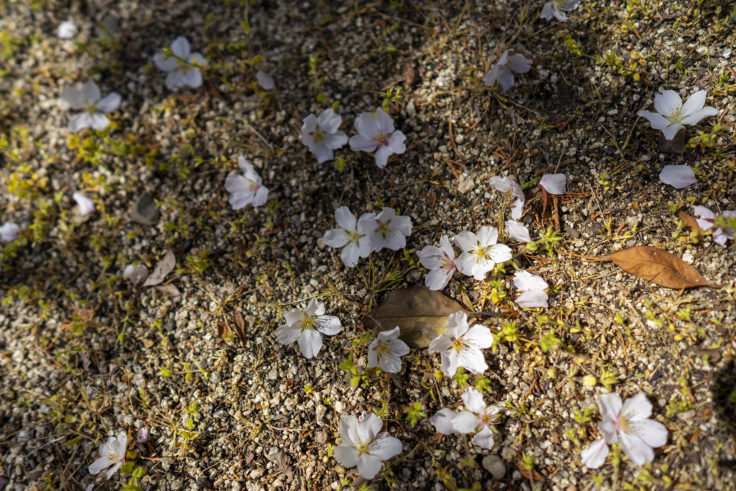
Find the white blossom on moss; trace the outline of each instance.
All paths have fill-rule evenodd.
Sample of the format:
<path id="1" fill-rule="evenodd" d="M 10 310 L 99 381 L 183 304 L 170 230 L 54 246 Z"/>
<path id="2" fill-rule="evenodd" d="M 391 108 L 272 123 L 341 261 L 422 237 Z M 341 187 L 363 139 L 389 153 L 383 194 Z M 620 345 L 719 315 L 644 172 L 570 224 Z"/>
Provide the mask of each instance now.
<path id="1" fill-rule="evenodd" d="M 406 149 L 404 142 L 407 137 L 399 130 L 395 130 L 393 119 L 379 106 L 374 112 L 362 112 L 356 119 L 354 125 L 358 133 L 349 140 L 350 148 L 354 151 L 375 152 L 375 163 L 380 168 L 385 167 L 391 154 L 403 154 Z"/>
<path id="2" fill-rule="evenodd" d="M 482 350 L 490 347 L 493 342 L 493 336 L 487 327 L 480 325 L 469 326 L 466 313 L 461 311 L 448 316 L 448 320 L 444 331 L 430 342 L 428 349 L 430 353 L 439 352 L 441 356 L 441 372 L 450 377 L 454 376 L 460 366 L 473 373 L 482 373 L 488 368 Z"/>
<path id="3" fill-rule="evenodd" d="M 95 475 L 107 468 L 106 479 L 108 479 L 122 466 L 125 461 L 127 442 L 127 434 L 123 431 L 118 433 L 117 437 L 113 436 L 109 437 L 106 443 L 101 446 L 99 451 L 100 457 L 91 464 L 88 469 L 91 475 Z"/>
<path id="4" fill-rule="evenodd" d="M 330 107 L 321 113 L 318 117 L 310 113 L 303 121 L 302 130 L 302 141 L 317 158 L 319 163 L 325 162 L 333 159 L 334 155 L 333 151 L 340 148 L 346 144 L 348 140 L 347 136 L 344 132 L 339 130 L 341 123 L 341 116 L 337 115 Z"/>
<path id="5" fill-rule="evenodd" d="M 106 114 L 115 111 L 119 106 L 121 102 L 121 97 L 118 93 L 112 92 L 102 99 L 100 90 L 95 82 L 90 81 L 83 84 L 80 88 L 68 86 L 63 89 L 61 95 L 61 99 L 68 104 L 71 109 L 83 111 L 71 117 L 68 125 L 69 131 L 76 132 L 86 128 L 90 128 L 99 131 L 105 128 L 109 125 L 109 120 Z"/>
<path id="6" fill-rule="evenodd" d="M 324 304 L 312 298 L 304 311 L 300 309 L 294 309 L 285 313 L 286 323 L 276 329 L 275 333 L 277 341 L 286 345 L 297 341 L 303 355 L 309 359 L 317 355 L 322 346 L 322 334 L 331 336 L 339 333 L 343 329 L 340 320 L 335 316 L 323 315 L 325 311 Z"/>
<path id="7" fill-rule="evenodd" d="M 267 202 L 268 194 L 268 188 L 262 185 L 262 180 L 251 163 L 241 156 L 238 159 L 238 165 L 243 173 L 242 175 L 236 174 L 232 174 L 227 177 L 225 183 L 225 188 L 231 195 L 229 202 L 233 209 L 236 210 L 243 208 L 249 204 L 255 207 L 262 205 Z"/>
<path id="8" fill-rule="evenodd" d="M 182 87 L 186 87 L 197 88 L 201 86 L 203 81 L 200 67 L 206 67 L 208 63 L 199 52 L 191 53 L 190 43 L 185 37 L 179 36 L 172 43 L 170 47 L 172 53 L 168 54 L 162 51 L 155 54 L 153 60 L 156 66 L 161 70 L 167 72 L 165 83 L 166 87 L 172 91 L 176 91 Z"/>
<path id="9" fill-rule="evenodd" d="M 672 140 L 685 125 L 695 125 L 704 118 L 717 115 L 719 110 L 709 106 L 705 106 L 706 90 L 700 90 L 693 94 L 684 104 L 678 93 L 673 90 L 661 90 L 655 95 L 654 104 L 657 112 L 640 110 L 637 115 L 649 121 L 652 128 L 661 131 L 667 140 Z"/>
<path id="10" fill-rule="evenodd" d="M 334 457 L 339 463 L 348 468 L 357 466 L 358 473 L 364 478 L 369 480 L 374 478 L 382 468 L 382 461 L 387 460 L 401 453 L 403 449 L 400 440 L 381 431 L 383 424 L 383 419 L 372 413 L 361 421 L 350 415 L 341 416 L 340 425 L 340 435 L 342 443 L 334 448 Z"/>

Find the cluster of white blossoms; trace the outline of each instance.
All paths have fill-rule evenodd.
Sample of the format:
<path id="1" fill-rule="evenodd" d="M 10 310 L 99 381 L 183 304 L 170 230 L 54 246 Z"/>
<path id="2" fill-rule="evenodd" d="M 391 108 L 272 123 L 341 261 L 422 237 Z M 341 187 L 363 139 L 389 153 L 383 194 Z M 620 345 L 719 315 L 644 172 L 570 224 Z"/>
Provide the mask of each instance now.
<path id="1" fill-rule="evenodd" d="M 380 106 L 374 112 L 362 112 L 356 119 L 354 125 L 358 133 L 349 139 L 350 150 L 374 153 L 375 163 L 380 168 L 385 167 L 391 154 L 403 154 L 407 148 L 404 143 L 406 136 L 400 131 L 395 129 L 393 120 Z M 317 158 L 320 163 L 334 159 L 334 151 L 348 143 L 347 135 L 339 129 L 342 119 L 332 108 L 328 108 L 317 117 L 311 113 L 303 119 L 302 132 L 302 141 Z"/>
<path id="2" fill-rule="evenodd" d="M 617 394 L 608 393 L 598 396 L 598 404 L 602 420 L 598 425 L 599 430 L 604 437 L 593 442 L 583 450 L 581 455 L 584 465 L 594 469 L 600 467 L 604 462 L 609 452 L 608 444 L 619 443 L 625 454 L 635 465 L 640 466 L 652 461 L 654 457 L 653 449 L 662 446 L 667 443 L 668 431 L 664 425 L 649 418 L 652 410 L 652 405 L 644 394 L 639 393 L 622 403 L 621 399 Z"/>
<path id="3" fill-rule="evenodd" d="M 503 406 L 497 404 L 491 405 L 486 404 L 481 393 L 475 387 L 470 387 L 461 395 L 465 409 L 459 412 L 446 408 L 440 410 L 429 419 L 438 432 L 445 435 L 450 435 L 456 433 L 464 434 L 475 433 L 471 442 L 483 448 L 490 449 L 494 446 L 493 426 Z"/>
<path id="4" fill-rule="evenodd" d="M 386 248 L 396 251 L 405 247 L 407 237 L 411 234 L 412 224 L 410 217 L 397 215 L 394 209 L 386 207 L 379 213 L 365 213 L 357 219 L 345 205 L 335 210 L 335 220 L 338 227 L 327 231 L 324 235 L 322 240 L 325 245 L 336 248 L 342 248 L 340 256 L 343 263 L 349 267 L 354 267 L 360 258 L 366 258 L 373 252 Z"/>
<path id="5" fill-rule="evenodd" d="M 88 81 L 80 87 L 66 87 L 62 90 L 61 98 L 71 109 L 81 111 L 70 119 L 68 126 L 70 131 L 77 132 L 90 127 L 98 132 L 109 126 L 108 114 L 117 110 L 121 102 L 121 95 L 113 91 L 102 99 L 100 89 L 94 81 Z M 169 90 L 176 91 L 182 87 L 198 88 L 202 83 L 202 76 L 200 67 L 207 67 L 207 61 L 198 53 L 191 53 L 190 43 L 185 37 L 179 36 L 174 41 L 169 48 L 154 55 L 153 60 L 156 66 L 167 73 L 165 84 Z M 76 31 L 76 27 L 72 21 L 66 21 L 59 25 L 57 35 L 63 39 L 70 39 Z"/>

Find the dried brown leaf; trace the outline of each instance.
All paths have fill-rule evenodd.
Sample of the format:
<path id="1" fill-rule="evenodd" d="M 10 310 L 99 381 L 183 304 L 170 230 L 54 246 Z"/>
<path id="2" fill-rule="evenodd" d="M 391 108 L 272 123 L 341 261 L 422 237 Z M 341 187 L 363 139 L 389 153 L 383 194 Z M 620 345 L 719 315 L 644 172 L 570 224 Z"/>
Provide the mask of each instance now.
<path id="1" fill-rule="evenodd" d="M 697 218 L 681 210 L 678 212 L 678 216 L 683 223 L 692 230 L 698 232 L 698 239 L 702 239 L 703 234 L 703 230 L 697 222 Z"/>
<path id="2" fill-rule="evenodd" d="M 157 262 L 152 273 L 151 273 L 143 284 L 144 287 L 157 285 L 161 283 L 164 279 L 174 268 L 176 264 L 176 260 L 174 254 L 168 249 L 163 258 Z"/>
<path id="3" fill-rule="evenodd" d="M 247 324 L 241 314 L 236 310 L 233 315 L 235 326 L 234 330 L 239 338 L 244 349 L 247 349 L 245 327 L 246 329 Z"/>
<path id="4" fill-rule="evenodd" d="M 678 289 L 693 288 L 703 286 L 711 286 L 700 274 L 697 270 L 672 254 L 656 248 L 647 246 L 639 246 L 623 250 L 603 257 L 602 259 L 609 260 L 627 272 L 667 288 Z"/>
<path id="5" fill-rule="evenodd" d="M 414 286 L 393 291 L 386 298 L 383 303 L 365 317 L 364 322 L 368 328 L 378 330 L 389 330 L 399 326 L 401 333 L 400 338 L 412 347 L 427 347 L 431 341 L 444 330 L 449 315 L 459 311 L 466 311 L 461 304 L 438 291 L 432 291 L 423 286 Z"/>

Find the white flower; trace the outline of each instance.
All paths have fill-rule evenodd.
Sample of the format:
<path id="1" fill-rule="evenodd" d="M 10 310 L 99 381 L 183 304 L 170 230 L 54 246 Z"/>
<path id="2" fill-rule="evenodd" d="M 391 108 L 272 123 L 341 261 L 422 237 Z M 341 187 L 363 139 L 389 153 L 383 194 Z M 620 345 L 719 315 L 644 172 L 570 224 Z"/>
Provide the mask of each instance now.
<path id="1" fill-rule="evenodd" d="M 403 449 L 400 440 L 385 433 L 380 433 L 383 423 L 381 418 L 372 413 L 360 422 L 353 416 L 347 415 L 342 417 L 340 421 L 340 436 L 343 442 L 334 449 L 335 460 L 347 468 L 357 466 L 358 473 L 364 478 L 369 480 L 375 478 L 382 466 L 382 461 L 387 460 L 401 453 Z"/>
<path id="2" fill-rule="evenodd" d="M 340 148 L 348 141 L 347 135 L 342 131 L 338 131 L 341 124 L 341 116 L 335 114 L 331 107 L 321 113 L 318 118 L 313 114 L 310 113 L 303 121 L 302 130 L 302 141 L 317 158 L 319 163 L 331 160 L 334 158 L 333 150 Z"/>
<path id="3" fill-rule="evenodd" d="M 659 175 L 660 182 L 673 186 L 677 189 L 681 189 L 697 182 L 697 179 L 692 169 L 686 165 L 665 165 Z"/>
<path id="4" fill-rule="evenodd" d="M 89 198 L 80 192 L 76 192 L 72 195 L 74 200 L 77 204 L 79 212 L 82 217 L 89 215 L 95 211 L 95 206 L 93 201 Z"/>
<path id="5" fill-rule="evenodd" d="M 519 73 L 527 73 L 531 67 L 531 60 L 527 59 L 524 55 L 519 53 L 509 56 L 511 49 L 507 49 L 503 53 L 498 61 L 486 75 L 482 79 L 485 85 L 490 87 L 498 82 L 505 91 L 512 87 L 514 83 L 514 77 L 512 72 Z"/>
<path id="6" fill-rule="evenodd" d="M 683 104 L 679 94 L 673 90 L 660 91 L 656 96 L 654 102 L 656 113 L 642 110 L 636 114 L 648 120 L 652 128 L 662 131 L 667 140 L 672 140 L 685 125 L 695 125 L 703 119 L 710 116 L 718 115 L 718 110 L 709 106 L 704 107 L 706 96 L 706 90 L 701 90 L 695 93 Z"/>
<path id="7" fill-rule="evenodd" d="M 696 223 L 704 230 L 712 230 L 712 235 L 713 241 L 725 247 L 727 240 L 734 240 L 736 237 L 736 229 L 728 226 L 728 220 L 736 220 L 736 211 L 725 211 L 720 215 L 715 215 L 712 211 L 705 207 L 701 206 L 695 206 L 694 212 L 698 218 Z M 719 217 L 726 222 L 726 225 L 720 226 L 716 226 L 716 221 Z"/>
<path id="8" fill-rule="evenodd" d="M 541 307 L 549 307 L 547 302 L 548 296 L 544 290 L 548 288 L 548 284 L 540 277 L 523 270 L 516 272 L 512 279 L 515 287 L 523 292 L 520 296 L 515 299 L 515 302 L 522 307 L 528 308 Z"/>
<path id="9" fill-rule="evenodd" d="M 318 354 L 322 345 L 322 338 L 320 333 L 331 336 L 339 333 L 342 329 L 341 321 L 336 317 L 323 315 L 325 311 L 324 304 L 312 298 L 305 311 L 294 309 L 284 314 L 287 323 L 275 329 L 276 340 L 283 344 L 290 344 L 297 341 L 303 355 L 307 358 L 312 358 Z"/>
<path id="10" fill-rule="evenodd" d="M 100 457 L 89 466 L 89 470 L 90 474 L 95 475 L 108 467 L 113 466 L 107 471 L 106 478 L 108 479 L 122 466 L 125 461 L 125 457 L 127 444 L 127 436 L 125 432 L 119 432 L 117 438 L 113 436 L 109 437 L 108 442 L 100 446 Z"/>
<path id="11" fill-rule="evenodd" d="M 453 420 L 457 413 L 447 408 L 443 408 L 430 418 L 430 422 L 435 426 L 437 432 L 445 435 L 449 435 L 455 433 L 455 429 L 453 425 Z"/>
<path id="12" fill-rule="evenodd" d="M 521 223 L 513 220 L 507 220 L 505 223 L 505 231 L 508 236 L 512 239 L 517 241 L 526 243 L 531 242 L 529 231 L 527 227 Z"/>
<path id="13" fill-rule="evenodd" d="M 335 210 L 335 219 L 339 228 L 328 230 L 323 237 L 324 244 L 331 247 L 339 248 L 343 248 L 340 256 L 343 263 L 349 267 L 354 267 L 357 263 L 358 259 L 368 257 L 371 251 L 371 245 L 370 240 L 366 232 L 366 222 L 373 218 L 374 214 L 368 214 L 361 216 L 360 220 L 356 220 L 355 216 L 351 213 L 348 207 L 343 206 Z"/>
<path id="14" fill-rule="evenodd" d="M 148 270 L 145 265 L 139 264 L 134 265 L 130 264 L 125 267 L 123 274 L 123 278 L 128 280 L 135 285 L 141 283 L 148 275 Z"/>
<path id="15" fill-rule="evenodd" d="M 409 353 L 409 349 L 408 345 L 399 339 L 400 331 L 400 327 L 397 326 L 393 329 L 379 332 L 376 338 L 370 344 L 368 348 L 368 368 L 374 368 L 378 365 L 384 371 L 390 373 L 398 373 L 401 368 L 401 357 Z"/>
<path id="16" fill-rule="evenodd" d="M 540 181 L 540 185 L 544 188 L 547 193 L 554 195 L 563 195 L 566 191 L 566 174 L 545 174 Z"/>
<path id="17" fill-rule="evenodd" d="M 407 216 L 397 216 L 394 209 L 386 207 L 371 219 L 364 220 L 365 225 L 364 232 L 369 236 L 371 247 L 371 251 L 378 251 L 385 247 L 395 251 L 404 248 L 406 244 L 406 237 L 411 234 L 412 227 L 411 218 Z"/>
<path id="18" fill-rule="evenodd" d="M 260 70 L 258 70 L 255 75 L 258 85 L 264 90 L 272 90 L 275 88 L 275 84 L 273 78 L 268 74 Z"/>
<path id="19" fill-rule="evenodd" d="M 498 191 L 512 194 L 516 199 L 516 200 L 511 210 L 511 217 L 515 220 L 521 218 L 523 208 L 525 201 L 525 197 L 521 188 L 514 180 L 508 177 L 494 176 L 490 178 L 490 184 L 492 188 Z"/>
<path id="20" fill-rule="evenodd" d="M 188 40 L 184 36 L 179 36 L 172 42 L 171 47 L 172 55 L 170 56 L 163 52 L 159 52 L 154 55 L 153 61 L 158 68 L 168 73 L 165 82 L 166 87 L 172 91 L 176 91 L 181 87 L 188 86 L 192 88 L 198 88 L 202 83 L 202 75 L 199 66 L 207 67 L 207 62 L 200 53 L 190 53 L 190 45 Z"/>
<path id="21" fill-rule="evenodd" d="M 581 452 L 581 456 L 583 464 L 592 469 L 599 468 L 604 462 L 609 452 L 609 448 L 604 437 L 593 442 Z"/>
<path id="22" fill-rule="evenodd" d="M 18 225 L 12 222 L 5 222 L 0 228 L 0 238 L 4 241 L 9 242 L 17 240 L 17 236 L 21 229 Z"/>
<path id="23" fill-rule="evenodd" d="M 473 373 L 482 373 L 488 368 L 481 350 L 491 346 L 493 342 L 493 336 L 488 328 L 480 325 L 469 326 L 467 320 L 467 314 L 462 311 L 449 315 L 445 331 L 430 342 L 428 349 L 430 353 L 441 352 L 441 371 L 446 375 L 452 377 L 460 366 Z"/>
<path id="24" fill-rule="evenodd" d="M 425 285 L 431 290 L 441 290 L 448 284 L 453 275 L 456 268 L 455 259 L 455 252 L 447 236 L 443 235 L 440 239 L 440 247 L 430 246 L 426 246 L 421 250 L 417 252 L 421 265 L 430 270 L 425 279 Z"/>
<path id="25" fill-rule="evenodd" d="M 71 39 L 75 35 L 77 28 L 74 22 L 70 20 L 66 20 L 59 24 L 57 28 L 57 37 L 61 39 Z"/>
<path id="26" fill-rule="evenodd" d="M 359 134 L 350 138 L 349 142 L 351 150 L 356 151 L 375 152 L 375 163 L 381 169 L 386 166 L 389 156 L 393 154 L 402 154 L 407 149 L 404 143 L 406 136 L 399 130 L 394 131 L 394 124 L 392 118 L 379 106 L 373 113 L 369 112 L 361 113 L 356 119 L 354 125 Z"/>
<path id="27" fill-rule="evenodd" d="M 267 201 L 268 193 L 268 189 L 262 185 L 262 181 L 252 165 L 242 156 L 238 158 L 238 164 L 243 172 L 243 175 L 232 174 L 227 177 L 225 183 L 225 188 L 231 195 L 229 202 L 234 210 L 240 209 L 250 204 L 255 207 L 262 205 Z"/>
<path id="28" fill-rule="evenodd" d="M 473 438 L 473 443 L 479 446 L 490 450 L 494 445 L 493 432 L 491 428 L 496 419 L 496 415 L 502 408 L 498 405 L 486 405 L 480 392 L 470 386 L 463 394 L 462 397 L 466 410 L 460 412 L 453 418 L 452 423 L 453 427 L 456 432 L 465 434 L 467 433 L 476 432 Z"/>
<path id="29" fill-rule="evenodd" d="M 627 456 L 633 463 L 639 466 L 652 461 L 654 457 L 653 448 L 662 446 L 667 443 L 668 432 L 665 426 L 658 422 L 648 418 L 651 414 L 652 406 L 644 394 L 639 393 L 622 403 L 621 399 L 618 395 L 611 393 L 599 395 L 598 404 L 602 419 L 598 426 L 607 444 L 619 443 Z M 592 468 L 599 467 L 605 459 L 607 452 L 602 449 L 602 445 L 599 440 L 589 445 L 582 453 L 585 464 Z"/>
<path id="30" fill-rule="evenodd" d="M 511 249 L 503 244 L 497 244 L 498 232 L 496 228 L 491 226 L 483 226 L 477 234 L 467 231 L 461 232 L 454 237 L 454 242 L 464 251 L 455 261 L 458 271 L 468 276 L 472 276 L 479 281 L 484 279 L 488 271 L 492 270 L 496 263 L 502 263 L 512 258 Z"/>
<path id="31" fill-rule="evenodd" d="M 567 17 L 566 13 L 577 9 L 580 3 L 580 0 L 554 0 L 544 4 L 540 17 L 545 20 L 550 20 L 554 17 L 559 21 L 566 21 Z"/>
<path id="32" fill-rule="evenodd" d="M 72 109 L 84 111 L 75 115 L 70 119 L 68 127 L 70 131 L 75 132 L 91 127 L 95 130 L 99 131 L 108 126 L 109 120 L 105 114 L 115 111 L 119 106 L 121 101 L 121 97 L 117 92 L 112 92 L 101 99 L 101 94 L 99 88 L 93 81 L 89 81 L 81 86 L 81 89 L 73 87 L 66 87 L 62 90 L 61 97 Z"/>

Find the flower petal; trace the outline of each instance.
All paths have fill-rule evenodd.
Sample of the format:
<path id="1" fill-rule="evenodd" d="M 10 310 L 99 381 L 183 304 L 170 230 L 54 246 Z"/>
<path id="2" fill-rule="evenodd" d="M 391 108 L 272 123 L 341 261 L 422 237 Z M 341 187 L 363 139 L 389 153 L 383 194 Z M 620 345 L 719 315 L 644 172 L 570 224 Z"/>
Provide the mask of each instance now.
<path id="1" fill-rule="evenodd" d="M 96 460 L 89 466 L 88 470 L 90 474 L 95 475 L 108 467 L 115 462 L 107 456 L 102 456 Z"/>
<path id="2" fill-rule="evenodd" d="M 547 308 L 548 306 L 548 294 L 540 290 L 531 290 L 529 291 L 525 291 L 514 300 L 520 307 L 525 308 L 540 308 L 538 307 Z"/>
<path id="3" fill-rule="evenodd" d="M 341 206 L 335 210 L 335 219 L 337 224 L 342 228 L 347 231 L 352 231 L 356 229 L 357 221 L 355 217 L 347 206 Z"/>
<path id="4" fill-rule="evenodd" d="M 688 165 L 666 165 L 659 174 L 659 178 L 661 182 L 668 184 L 678 189 L 684 188 L 697 182 L 694 172 Z"/>
<path id="5" fill-rule="evenodd" d="M 466 409 L 474 413 L 481 413 L 486 407 L 482 394 L 478 390 L 473 387 L 469 387 L 461 396 Z"/>
<path id="6" fill-rule="evenodd" d="M 629 398 L 627 398 L 622 407 L 621 412 L 626 419 L 633 421 L 640 421 L 646 419 L 651 415 L 652 407 L 651 403 L 643 393 L 640 392 Z"/>
<path id="7" fill-rule="evenodd" d="M 322 346 L 322 338 L 319 333 L 312 329 L 304 329 L 299 335 L 297 339 L 300 350 L 306 358 L 310 359 L 317 355 Z"/>
<path id="8" fill-rule="evenodd" d="M 467 411 L 462 411 L 453 418 L 452 422 L 453 428 L 455 432 L 465 434 L 473 432 L 478 428 L 479 424 L 477 416 L 471 412 Z"/>
<path id="9" fill-rule="evenodd" d="M 644 441 L 637 436 L 628 434 L 625 432 L 620 432 L 619 437 L 619 441 L 625 453 L 632 462 L 638 466 L 640 466 L 652 461 L 654 457 L 654 453 L 651 447 L 647 445 Z"/>
<path id="10" fill-rule="evenodd" d="M 178 63 L 175 57 L 166 55 L 162 52 L 157 52 L 153 58 L 154 63 L 160 70 L 168 72 L 174 70 L 178 67 Z"/>
<path id="11" fill-rule="evenodd" d="M 332 316 L 320 315 L 317 319 L 317 330 L 323 334 L 330 336 L 338 334 L 342 330 L 342 326 L 340 321 L 338 317 Z"/>
<path id="12" fill-rule="evenodd" d="M 602 419 L 610 421 L 616 419 L 621 412 L 622 404 L 621 398 L 617 394 L 611 393 L 600 394 L 598 398 L 598 404 Z"/>
<path id="13" fill-rule="evenodd" d="M 117 110 L 120 105 L 121 101 L 121 96 L 116 92 L 112 92 L 97 102 L 95 106 L 97 110 L 102 112 L 107 113 Z"/>
<path id="14" fill-rule="evenodd" d="M 175 56 L 180 58 L 187 59 L 190 53 L 190 44 L 188 40 L 183 36 L 179 36 L 172 42 L 171 47 L 172 52 Z"/>
<path id="15" fill-rule="evenodd" d="M 382 460 L 387 460 L 399 454 L 403 451 L 403 446 L 400 440 L 394 437 L 384 434 L 384 436 L 380 436 L 370 445 L 369 450 L 370 454 Z"/>
<path id="16" fill-rule="evenodd" d="M 452 277 L 453 270 L 435 269 L 430 271 L 425 278 L 425 284 L 428 289 L 433 290 L 441 290 L 445 288 L 449 282 Z"/>
<path id="17" fill-rule="evenodd" d="M 87 102 L 79 89 L 71 86 L 66 86 L 62 91 L 60 96 L 62 100 L 68 104 L 71 109 L 79 110 L 86 109 Z"/>
<path id="18" fill-rule="evenodd" d="M 704 118 L 718 115 L 718 109 L 708 106 L 687 116 L 687 117 L 683 119 L 682 123 L 686 125 L 695 125 L 700 122 Z"/>
<path id="19" fill-rule="evenodd" d="M 282 325 L 277 328 L 274 332 L 277 341 L 282 344 L 287 345 L 292 343 L 297 340 L 300 333 L 300 329 L 292 327 L 288 325 Z"/>
<path id="20" fill-rule="evenodd" d="M 609 448 L 605 439 L 601 438 L 593 442 L 581 452 L 582 461 L 585 466 L 591 469 L 598 469 L 604 462 L 609 452 Z"/>
<path id="21" fill-rule="evenodd" d="M 649 419 L 645 419 L 645 420 L 638 422 L 636 434 L 649 446 L 654 448 L 664 446 L 667 442 L 668 436 L 668 432 L 665 426 L 660 422 Z"/>
<path id="22" fill-rule="evenodd" d="M 365 479 L 370 480 L 374 478 L 382 468 L 382 464 L 380 459 L 370 454 L 363 454 L 358 457 L 357 470 L 360 475 Z"/>
<path id="23" fill-rule="evenodd" d="M 687 100 L 682 106 L 681 114 L 688 117 L 701 111 L 704 107 L 707 93 L 706 90 L 699 90 L 690 96 Z"/>
<path id="24" fill-rule="evenodd" d="M 566 174 L 545 174 L 540 180 L 540 184 L 549 194 L 558 195 L 563 195 L 566 191 Z"/>
<path id="25" fill-rule="evenodd" d="M 85 111 L 75 115 L 70 119 L 68 127 L 70 131 L 75 132 L 79 131 L 83 129 L 88 128 L 92 126 L 93 120 L 92 116 L 89 112 Z"/>
<path id="26" fill-rule="evenodd" d="M 430 418 L 430 422 L 434 425 L 436 431 L 442 434 L 447 435 L 453 434 L 455 431 L 453 423 L 453 420 L 457 413 L 447 408 L 443 408 Z"/>
<path id="27" fill-rule="evenodd" d="M 327 231 L 323 237 L 323 243 L 330 247 L 339 248 L 344 246 L 349 242 L 349 237 L 345 230 L 340 228 L 336 228 Z"/>
<path id="28" fill-rule="evenodd" d="M 490 449 L 494 446 L 494 439 L 492 430 L 488 427 L 484 427 L 482 430 L 475 434 L 473 438 L 473 443 L 483 448 Z"/>
<path id="29" fill-rule="evenodd" d="M 682 108 L 682 101 L 678 93 L 673 90 L 666 90 L 666 91 L 656 94 L 654 101 L 655 108 L 657 112 L 664 116 L 670 116 L 674 114 Z"/>
<path id="30" fill-rule="evenodd" d="M 338 462 L 346 468 L 350 468 L 356 466 L 358 462 L 359 453 L 356 448 L 343 442 L 340 446 L 335 447 L 333 455 Z M 345 439 L 343 436 L 343 440 Z"/>
<path id="31" fill-rule="evenodd" d="M 388 159 L 393 153 L 391 149 L 388 145 L 379 145 L 375 153 L 375 163 L 378 168 L 384 168 L 387 164 Z"/>
<path id="32" fill-rule="evenodd" d="M 523 291 L 536 290 L 546 290 L 549 286 L 541 277 L 530 273 L 524 270 L 519 270 L 513 277 L 513 283 L 516 288 Z"/>
<path id="33" fill-rule="evenodd" d="M 508 236 L 512 239 L 517 241 L 526 243 L 531 242 L 531 240 L 528 228 L 520 222 L 513 220 L 507 220 L 505 223 L 505 231 Z"/>
<path id="34" fill-rule="evenodd" d="M 100 90 L 96 83 L 92 81 L 88 81 L 82 85 L 81 91 L 83 96 L 87 103 L 93 103 L 99 100 L 101 96 Z"/>
<path id="35" fill-rule="evenodd" d="M 270 75 L 266 73 L 261 70 L 258 70 L 255 75 L 258 85 L 264 90 L 273 90 L 275 87 L 274 79 Z"/>

